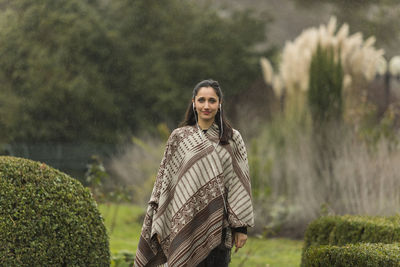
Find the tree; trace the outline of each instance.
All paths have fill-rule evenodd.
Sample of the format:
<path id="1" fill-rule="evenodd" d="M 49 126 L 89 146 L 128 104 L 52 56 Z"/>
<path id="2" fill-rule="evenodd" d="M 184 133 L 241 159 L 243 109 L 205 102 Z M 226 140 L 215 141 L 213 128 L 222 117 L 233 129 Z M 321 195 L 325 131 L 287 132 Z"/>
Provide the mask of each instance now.
<path id="1" fill-rule="evenodd" d="M 342 120 L 343 108 L 342 86 L 343 82 L 343 71 L 340 59 L 340 50 L 335 52 L 336 46 L 322 48 L 319 43 L 316 50 L 312 57 L 309 70 L 310 74 L 309 84 L 309 88 L 307 92 L 309 109 L 312 120 L 313 132 L 312 130 L 314 154 L 313 158 L 316 172 L 321 181 L 325 181 L 326 185 L 329 189 L 329 194 L 325 195 L 328 203 L 333 200 L 336 192 L 337 186 L 334 180 L 333 162 L 335 159 L 337 151 L 337 147 L 340 147 L 340 128 Z"/>
<path id="2" fill-rule="evenodd" d="M 8 141 L 60 141 L 64 142 L 80 140 L 105 141 L 115 141 L 118 130 L 122 130 L 123 125 L 119 115 L 121 111 L 115 100 L 115 94 L 125 83 L 118 73 L 123 70 L 124 61 L 122 55 L 118 55 L 112 39 L 108 34 L 99 15 L 85 2 L 71 0 L 33 2 L 24 0 L 9 2 L 5 1 L 1 4 L 6 6 L 6 12 L 1 12 L 0 31 L 0 75 L 1 93 L 18 100 L 19 104 L 11 109 L 5 105 L 0 106 L 1 113 L 13 114 L 1 118 L 2 131 L 7 133 Z"/>
<path id="3" fill-rule="evenodd" d="M 126 111 L 125 121 L 133 123 L 139 121 L 139 124 L 130 126 L 133 130 L 142 129 L 147 129 L 161 122 L 168 122 L 169 126 L 175 127 L 182 118 L 187 102 L 191 97 L 193 87 L 199 81 L 210 77 L 219 80 L 227 96 L 231 96 L 248 87 L 250 83 L 260 76 L 257 62 L 260 53 L 254 52 L 253 48 L 256 43 L 264 40 L 264 23 L 251 17 L 249 12 L 235 13 L 228 17 L 222 17 L 215 11 L 209 10 L 194 3 L 180 0 L 171 0 L 162 2 L 140 0 L 136 1 L 119 0 L 111 1 L 106 13 L 111 31 L 118 33 L 130 61 L 131 73 L 130 90 L 126 92 L 122 106 L 129 106 L 125 103 L 132 103 Z"/>
<path id="4" fill-rule="evenodd" d="M 314 55 L 312 57 L 310 65 L 310 76 L 308 94 L 308 104 L 313 123 L 314 129 L 320 130 L 330 124 L 340 122 L 342 118 L 343 108 L 342 90 L 343 78 L 343 72 L 339 56 L 335 61 L 335 52 L 333 47 L 323 49 L 320 45 L 318 45 Z"/>
<path id="5" fill-rule="evenodd" d="M 16 100 L 8 104 L 0 102 L 0 128 L 6 134 L 3 141 L 10 142 L 29 141 L 34 142 L 51 141 L 72 142 L 76 141 L 119 142 L 131 134 L 143 132 L 156 132 L 156 126 L 162 122 L 167 122 L 171 128 L 176 126 L 181 119 L 195 83 L 203 79 L 212 78 L 219 80 L 227 96 L 232 96 L 245 89 L 259 76 L 258 57 L 265 51 L 255 52 L 254 45 L 265 39 L 264 22 L 253 18 L 249 12 L 233 13 L 225 18 L 217 12 L 184 0 L 171 0 L 162 2 L 139 0 L 88 1 L 68 0 L 53 1 L 47 0 L 36 1 L 18 0 L 12 2 L 0 0 L 0 4 L 4 9 L 0 13 L 0 95 Z"/>

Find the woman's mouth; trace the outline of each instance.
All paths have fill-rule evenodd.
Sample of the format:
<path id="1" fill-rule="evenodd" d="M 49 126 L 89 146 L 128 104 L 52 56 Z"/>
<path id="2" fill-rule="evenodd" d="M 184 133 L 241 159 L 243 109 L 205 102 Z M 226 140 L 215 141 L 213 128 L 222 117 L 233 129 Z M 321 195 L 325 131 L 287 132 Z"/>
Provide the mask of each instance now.
<path id="1" fill-rule="evenodd" d="M 203 111 L 203 114 L 207 115 L 211 114 L 211 112 L 205 111 Z"/>

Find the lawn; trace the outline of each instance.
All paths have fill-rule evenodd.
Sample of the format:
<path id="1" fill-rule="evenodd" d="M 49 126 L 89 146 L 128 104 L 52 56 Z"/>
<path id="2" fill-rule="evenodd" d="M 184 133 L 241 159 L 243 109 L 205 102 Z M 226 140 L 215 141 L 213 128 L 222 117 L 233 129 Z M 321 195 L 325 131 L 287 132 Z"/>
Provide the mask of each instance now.
<path id="1" fill-rule="evenodd" d="M 302 241 L 279 238 L 267 239 L 262 239 L 254 237 L 249 237 L 245 247 L 241 249 L 236 253 L 232 249 L 232 261 L 230 266 L 235 267 L 243 266 L 258 267 L 282 267 L 299 266 L 301 255 Z M 105 222 L 110 234 L 110 242 L 111 252 L 114 254 L 118 252 L 125 251 L 136 252 L 137 246 L 141 230 L 141 223 L 137 220 L 144 210 L 143 208 L 133 205 L 120 205 L 117 210 L 115 205 L 103 205 L 98 206 L 105 219 Z M 116 219 L 113 227 L 112 227 L 113 215 Z M 112 233 L 111 228 L 113 228 Z"/>

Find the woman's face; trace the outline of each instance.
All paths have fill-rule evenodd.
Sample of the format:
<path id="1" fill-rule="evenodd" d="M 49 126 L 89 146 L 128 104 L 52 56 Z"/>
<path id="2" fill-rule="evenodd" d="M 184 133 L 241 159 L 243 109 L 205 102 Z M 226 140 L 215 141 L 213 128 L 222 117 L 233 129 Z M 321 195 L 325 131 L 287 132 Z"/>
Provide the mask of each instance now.
<path id="1" fill-rule="evenodd" d="M 201 87 L 196 95 L 194 100 L 195 108 L 198 114 L 199 120 L 208 121 L 214 121 L 215 116 L 217 113 L 220 104 L 219 99 L 215 91 L 212 87 Z"/>

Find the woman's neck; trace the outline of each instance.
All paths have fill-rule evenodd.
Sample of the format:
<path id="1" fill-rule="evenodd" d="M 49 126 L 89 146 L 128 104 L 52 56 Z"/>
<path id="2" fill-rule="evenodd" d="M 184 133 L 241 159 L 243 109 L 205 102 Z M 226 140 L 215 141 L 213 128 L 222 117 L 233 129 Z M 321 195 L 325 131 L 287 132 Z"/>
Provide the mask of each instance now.
<path id="1" fill-rule="evenodd" d="M 214 120 L 207 121 L 203 120 L 199 120 L 198 122 L 199 126 L 202 130 L 205 130 L 209 128 L 214 122 Z"/>

